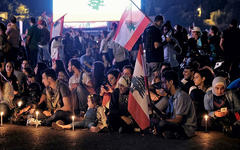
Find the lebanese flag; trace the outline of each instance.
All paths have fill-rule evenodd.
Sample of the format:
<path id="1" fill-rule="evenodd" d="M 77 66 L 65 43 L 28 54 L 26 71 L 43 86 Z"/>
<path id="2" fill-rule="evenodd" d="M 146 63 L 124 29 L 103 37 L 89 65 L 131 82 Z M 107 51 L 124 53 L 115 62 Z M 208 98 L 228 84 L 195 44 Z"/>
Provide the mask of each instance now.
<path id="1" fill-rule="evenodd" d="M 140 36 L 151 21 L 134 5 L 131 3 L 125 10 L 121 18 L 113 40 L 125 48 L 130 51 Z"/>
<path id="2" fill-rule="evenodd" d="M 129 94 L 128 103 L 128 110 L 141 129 L 143 130 L 150 126 L 150 120 L 148 110 L 148 102 L 146 93 L 147 91 L 146 84 L 147 84 L 144 61 L 143 58 L 143 56 L 142 43 L 139 48 L 138 55 L 136 60 L 135 67 L 131 83 L 131 86 Z"/>
<path id="3" fill-rule="evenodd" d="M 62 35 L 64 20 L 64 16 L 67 14 L 64 15 L 59 19 L 53 23 L 51 24 L 51 28 L 50 37 L 51 39 L 57 36 L 61 36 Z"/>

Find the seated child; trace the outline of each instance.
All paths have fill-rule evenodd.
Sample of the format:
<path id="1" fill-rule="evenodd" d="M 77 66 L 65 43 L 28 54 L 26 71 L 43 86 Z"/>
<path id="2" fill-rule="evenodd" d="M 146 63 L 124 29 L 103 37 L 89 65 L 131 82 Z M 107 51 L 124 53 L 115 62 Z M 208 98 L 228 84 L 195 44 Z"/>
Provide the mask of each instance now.
<path id="1" fill-rule="evenodd" d="M 75 121 L 74 123 L 66 125 L 63 125 L 58 122 L 57 123 L 53 123 L 53 128 L 58 129 L 71 129 L 73 126 L 74 125 L 74 128 L 79 128 L 84 129 L 82 128 L 87 128 L 92 129 L 90 128 L 96 126 L 97 120 L 97 113 L 98 105 L 100 98 L 98 95 L 94 94 L 88 96 L 88 103 L 87 101 L 88 107 L 87 112 L 85 114 L 83 119 L 79 121 Z M 99 130 L 95 128 L 94 127 L 93 132 L 97 132 Z"/>

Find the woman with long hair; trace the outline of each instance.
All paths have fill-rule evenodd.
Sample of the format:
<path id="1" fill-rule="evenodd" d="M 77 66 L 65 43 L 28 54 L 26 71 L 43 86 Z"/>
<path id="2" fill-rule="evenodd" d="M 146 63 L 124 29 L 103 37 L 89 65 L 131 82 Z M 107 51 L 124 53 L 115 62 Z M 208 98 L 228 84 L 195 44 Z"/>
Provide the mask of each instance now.
<path id="1" fill-rule="evenodd" d="M 190 88 L 189 93 L 190 96 L 193 101 L 195 107 L 198 123 L 198 128 L 201 129 L 201 123 L 202 117 L 205 112 L 204 105 L 204 96 L 211 88 L 212 81 L 214 77 L 210 70 L 206 68 L 205 69 L 201 69 L 197 71 L 195 71 L 193 80 L 195 85 Z"/>
<path id="2" fill-rule="evenodd" d="M 18 89 L 17 78 L 14 74 L 14 66 L 12 62 L 7 62 L 5 65 L 5 67 L 2 73 L 3 77 L 4 75 L 5 80 L 11 82 L 11 84 L 13 87 L 14 91 L 14 95 L 17 95 L 18 93 Z"/>

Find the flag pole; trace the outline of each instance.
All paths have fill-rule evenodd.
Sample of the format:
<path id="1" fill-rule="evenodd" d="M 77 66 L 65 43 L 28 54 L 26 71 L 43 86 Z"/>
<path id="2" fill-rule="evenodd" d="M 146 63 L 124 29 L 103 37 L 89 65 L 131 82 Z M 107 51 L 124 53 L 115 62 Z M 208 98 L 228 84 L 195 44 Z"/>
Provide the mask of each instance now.
<path id="1" fill-rule="evenodd" d="M 151 23 L 155 23 L 141 10 L 132 0 L 130 0 L 133 5 L 134 3 L 134 6 L 146 16 L 151 22 Z"/>
<path id="2" fill-rule="evenodd" d="M 144 45 L 140 44 L 139 46 L 141 47 L 140 50 L 141 55 L 142 57 L 141 56 L 143 66 L 144 74 L 145 86 L 147 89 L 149 99 L 150 103 L 151 106 L 152 102 L 150 94 L 149 86 L 148 82 L 148 78 L 146 68 L 147 67 L 145 62 L 143 49 L 142 46 Z M 152 113 L 153 115 L 153 109 L 151 109 Z"/>
<path id="3" fill-rule="evenodd" d="M 150 94 L 149 86 L 148 81 L 148 77 L 146 68 L 147 68 L 145 61 L 146 60 L 142 58 L 146 58 L 144 56 L 144 52 L 143 47 L 141 48 L 142 62 L 144 62 L 143 65 L 144 63 L 143 68 L 145 76 L 145 82 L 147 90 L 150 103 L 151 107 L 152 108 L 153 103 L 152 102 Z M 152 22 L 150 23 L 155 23 L 139 8 L 132 0 L 129 1 L 140 11 Z M 153 108 L 152 110 L 151 108 L 152 113 L 153 115 Z M 143 46 L 141 43 L 139 46 Z"/>

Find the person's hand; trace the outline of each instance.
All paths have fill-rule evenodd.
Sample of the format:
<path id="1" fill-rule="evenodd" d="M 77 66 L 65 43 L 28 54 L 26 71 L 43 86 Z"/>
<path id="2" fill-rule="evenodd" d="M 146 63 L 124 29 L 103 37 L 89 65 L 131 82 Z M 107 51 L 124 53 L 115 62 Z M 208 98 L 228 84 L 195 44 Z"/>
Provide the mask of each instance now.
<path id="1" fill-rule="evenodd" d="M 43 111 L 43 114 L 48 117 L 50 117 L 52 115 L 51 112 L 47 111 Z"/>
<path id="2" fill-rule="evenodd" d="M 108 84 L 106 84 L 107 89 L 108 88 L 107 92 L 112 93 L 113 93 L 113 91 L 112 87 Z"/>
<path id="3" fill-rule="evenodd" d="M 128 117 L 124 116 L 121 116 L 121 119 L 128 125 L 132 124 L 133 122 L 133 120 Z"/>
<path id="4" fill-rule="evenodd" d="M 101 91 L 100 93 L 101 97 L 104 93 L 108 93 L 107 92 L 103 85 L 101 85 Z"/>
<path id="5" fill-rule="evenodd" d="M 34 113 L 36 109 L 32 109 L 34 108 L 30 109 L 29 113 L 31 114 L 35 114 Z"/>
<path id="6" fill-rule="evenodd" d="M 228 113 L 228 111 L 224 112 L 222 112 L 219 110 L 218 110 L 214 112 L 214 115 L 217 117 L 223 117 L 227 115 Z"/>

